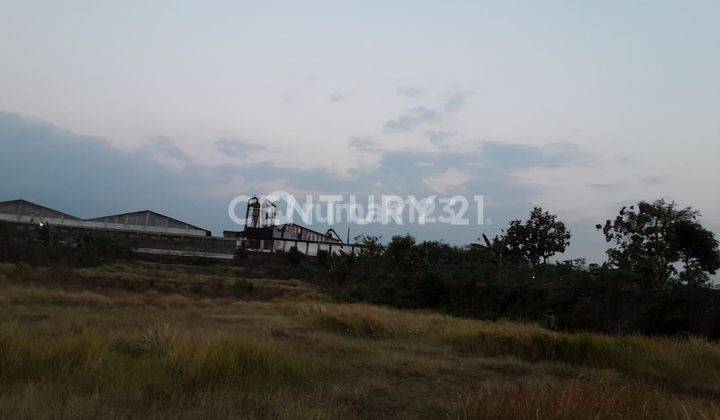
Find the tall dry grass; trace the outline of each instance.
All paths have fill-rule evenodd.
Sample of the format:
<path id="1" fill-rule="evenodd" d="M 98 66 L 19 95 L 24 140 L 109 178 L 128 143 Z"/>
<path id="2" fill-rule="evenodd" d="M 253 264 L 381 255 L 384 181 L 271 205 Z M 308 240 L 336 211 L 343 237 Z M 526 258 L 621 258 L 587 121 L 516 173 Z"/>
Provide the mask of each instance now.
<path id="1" fill-rule="evenodd" d="M 148 327 L 143 333 L 132 336 L 108 336 L 87 330 L 73 335 L 40 338 L 23 332 L 19 327 L 4 325 L 0 330 L 0 387 L 5 391 L 32 383 L 60 384 L 80 395 L 99 389 L 103 391 L 103 398 L 123 398 L 137 396 L 135 403 L 148 403 L 195 397 L 219 389 L 235 389 L 250 393 L 266 393 L 298 388 L 309 389 L 316 385 L 315 379 L 324 375 L 313 371 L 313 364 L 299 358 L 278 353 L 270 344 L 256 337 L 245 336 L 219 337 L 204 340 L 182 331 L 172 329 L 166 325 L 159 324 Z"/>
<path id="2" fill-rule="evenodd" d="M 109 307 L 114 305 L 127 306 L 155 306 L 168 307 L 201 306 L 210 303 L 226 303 L 239 300 L 258 301 L 302 300 L 327 301 L 327 297 L 315 286 L 296 280 L 250 279 L 243 277 L 244 271 L 238 267 L 200 267 L 152 263 L 136 261 L 132 262 L 119 262 L 88 268 L 50 267 L 37 267 L 22 263 L 0 263 L 0 285 L 4 285 L 3 295 L 20 304 L 79 306 Z M 105 300 L 102 295 L 113 295 Z"/>
<path id="3" fill-rule="evenodd" d="M 317 361 L 279 350 L 273 341 L 265 337 L 243 334 L 178 328 L 161 321 L 152 321 L 140 330 L 124 330 L 108 334 L 87 327 L 44 334 L 27 329 L 27 324 L 0 322 L 0 418 L 200 418 L 308 418 L 327 419 L 335 417 L 331 399 L 322 397 L 334 379 L 333 373 L 318 366 Z"/>
<path id="4" fill-rule="evenodd" d="M 535 380 L 526 380 L 513 383 L 502 383 L 486 384 L 460 398 L 465 419 L 494 419 L 498 420 L 531 419 L 573 420 L 580 419 L 594 420 L 607 419 L 664 419 L 671 420 L 720 419 L 720 407 L 718 403 L 665 394 L 649 388 L 641 383 L 575 379 L 564 382 L 543 382 Z"/>
<path id="5" fill-rule="evenodd" d="M 104 308 L 143 307 L 154 307 L 168 309 L 183 309 L 191 307 L 206 307 L 229 302 L 221 300 L 199 299 L 190 299 L 184 296 L 176 294 L 162 294 L 154 292 L 132 293 L 123 292 L 119 293 L 106 294 L 88 291 L 68 291 L 38 287 L 19 287 L 9 286 L 0 291 L 0 298 L 8 304 L 27 306 L 49 306 L 72 307 Z"/>
<path id="6" fill-rule="evenodd" d="M 241 272 L 126 263 L 83 269 L 70 269 L 57 273 L 42 268 L 0 264 L 0 418 L 104 418 L 108 417 L 249 418 L 429 417 L 504 418 L 719 418 L 717 406 L 712 400 L 720 395 L 720 347 L 699 338 L 675 339 L 553 332 L 536 325 L 461 319 L 429 312 L 405 311 L 363 304 L 331 304 L 311 286 L 297 281 L 252 279 L 252 287 L 234 287 Z"/>
<path id="7" fill-rule="evenodd" d="M 551 331 L 535 325 L 506 322 L 488 322 L 460 319 L 438 314 L 410 312 L 362 304 L 338 305 L 315 303 L 293 304 L 298 315 L 307 319 L 313 327 L 353 337 L 373 339 L 388 339 L 415 340 L 429 343 L 445 345 L 462 354 L 486 357 L 509 357 L 534 362 L 560 363 L 593 368 L 612 369 L 650 379 L 658 380 L 669 385 L 684 389 L 720 395 L 720 345 L 699 338 L 679 339 L 632 336 L 608 336 L 588 333 L 574 334 Z"/>

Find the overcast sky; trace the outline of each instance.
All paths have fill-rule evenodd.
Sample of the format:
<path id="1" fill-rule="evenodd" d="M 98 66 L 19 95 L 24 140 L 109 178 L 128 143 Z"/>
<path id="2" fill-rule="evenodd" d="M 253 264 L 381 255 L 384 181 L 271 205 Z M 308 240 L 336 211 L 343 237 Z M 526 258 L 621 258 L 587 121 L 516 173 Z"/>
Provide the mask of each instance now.
<path id="1" fill-rule="evenodd" d="M 150 207 L 217 230 L 230 225 L 225 206 L 234 195 L 268 192 L 277 188 L 299 193 L 393 193 L 484 194 L 492 226 L 445 230 L 440 227 L 365 227 L 352 229 L 385 234 L 410 231 L 422 238 L 465 244 L 539 205 L 560 215 L 574 229 L 573 256 L 599 257 L 605 245 L 593 225 L 615 214 L 622 204 L 663 197 L 701 210 L 704 223 L 718 232 L 720 215 L 720 1 L 606 1 L 448 2 L 434 1 L 322 2 L 0 1 L 0 139 L 2 143 L 0 200 L 23 197 L 83 216 Z"/>

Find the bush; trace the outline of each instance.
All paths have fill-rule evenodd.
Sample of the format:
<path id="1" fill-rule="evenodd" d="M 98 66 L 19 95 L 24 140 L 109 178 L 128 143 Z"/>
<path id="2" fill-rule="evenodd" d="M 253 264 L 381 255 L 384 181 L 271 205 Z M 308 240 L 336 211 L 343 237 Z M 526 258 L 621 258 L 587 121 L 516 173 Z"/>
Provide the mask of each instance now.
<path id="1" fill-rule="evenodd" d="M 291 247 L 288 253 L 288 258 L 291 264 L 295 265 L 300 263 L 305 257 L 305 254 L 298 250 L 297 247 L 293 246 L 294 247 Z"/>
<path id="2" fill-rule="evenodd" d="M 331 268 L 332 264 L 332 256 L 329 251 L 325 250 L 318 250 L 317 255 L 318 262 L 320 266 L 326 269 L 327 269 Z"/>
<path id="3" fill-rule="evenodd" d="M 240 265 L 240 263 L 248 258 L 248 252 L 245 246 L 244 245 L 242 246 L 237 248 L 234 253 L 233 259 L 233 263 L 236 265 Z"/>
<path id="4" fill-rule="evenodd" d="M 446 292 L 446 287 L 439 274 L 432 271 L 426 271 L 421 274 L 420 278 L 414 286 L 414 300 L 417 304 L 418 307 L 435 307 L 439 305 L 442 300 L 443 296 Z"/>
<path id="5" fill-rule="evenodd" d="M 106 259 L 128 258 L 131 254 L 131 245 L 110 236 L 104 234 L 88 233 L 75 240 L 75 246 L 78 252 L 78 257 L 83 260 L 90 261 Z"/>
<path id="6" fill-rule="evenodd" d="M 0 238 L 7 238 L 16 236 L 13 228 L 9 223 L 5 222 L 0 222 Z"/>
<path id="7" fill-rule="evenodd" d="M 613 334 L 638 333 L 652 335 L 668 335 L 687 334 L 720 339 L 720 290 L 677 285 L 672 288 L 654 288 L 646 276 L 631 270 L 614 269 L 607 265 L 587 265 L 580 261 L 570 261 L 533 267 L 524 260 L 505 255 L 489 241 L 487 246 L 458 247 L 432 241 L 418 243 L 410 236 L 395 236 L 386 249 L 371 241 L 373 252 L 364 247 L 359 255 L 332 255 L 319 252 L 317 265 L 306 269 L 304 274 L 308 280 L 326 285 L 337 299 L 357 302 L 361 301 L 403 308 L 431 308 L 460 316 L 495 320 L 500 318 L 539 322 L 550 322 L 554 329 L 569 331 L 596 331 Z"/>

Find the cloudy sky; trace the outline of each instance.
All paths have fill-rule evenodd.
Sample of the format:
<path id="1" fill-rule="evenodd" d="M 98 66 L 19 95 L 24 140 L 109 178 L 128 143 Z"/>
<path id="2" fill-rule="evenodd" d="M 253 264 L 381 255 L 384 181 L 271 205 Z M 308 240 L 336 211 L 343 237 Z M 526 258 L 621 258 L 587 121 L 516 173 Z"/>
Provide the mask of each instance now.
<path id="1" fill-rule="evenodd" d="M 600 257 L 605 243 L 593 227 L 627 203 L 664 197 L 702 210 L 704 224 L 720 233 L 720 3 L 716 1 L 558 1 L 496 2 L 384 1 L 350 2 L 242 1 L 190 2 L 0 1 L 0 200 L 22 197 L 84 217 L 148 207 L 217 230 L 231 227 L 226 204 L 237 194 L 265 193 L 280 188 L 294 193 L 369 194 L 484 194 L 489 226 L 454 228 L 442 226 L 353 226 L 353 233 L 413 233 L 422 238 L 467 243 L 540 205 L 560 215 L 574 230 L 573 248 L 568 256 Z"/>

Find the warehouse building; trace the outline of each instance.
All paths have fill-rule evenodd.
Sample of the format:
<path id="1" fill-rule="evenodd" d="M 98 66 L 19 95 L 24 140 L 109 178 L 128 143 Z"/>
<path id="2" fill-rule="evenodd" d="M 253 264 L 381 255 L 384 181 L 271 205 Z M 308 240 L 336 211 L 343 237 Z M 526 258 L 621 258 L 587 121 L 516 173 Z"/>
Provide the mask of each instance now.
<path id="1" fill-rule="evenodd" d="M 358 253 L 362 245 L 344 243 L 332 228 L 323 233 L 295 224 L 275 224 L 273 203 L 261 203 L 256 199 L 248 204 L 246 218 L 248 223 L 243 231 L 224 231 L 223 237 L 213 237 L 210 230 L 149 210 L 145 210 L 84 219 L 22 199 L 0 202 L 0 222 L 12 223 L 18 230 L 35 230 L 41 225 L 49 226 L 58 237 L 70 240 L 91 232 L 100 232 L 132 243 L 134 251 L 140 253 L 224 259 L 232 259 L 237 249 L 242 247 L 250 251 L 275 253 L 287 252 L 293 247 L 309 256 L 316 256 L 321 250 L 333 253 Z"/>
<path id="2" fill-rule="evenodd" d="M 97 224 L 101 224 L 104 229 L 128 229 L 179 235 L 204 236 L 211 236 L 211 231 L 178 220 L 149 210 L 105 216 L 86 220 L 86 222 Z"/>
<path id="3" fill-rule="evenodd" d="M 211 236 L 211 231 L 149 210 L 117 214 L 88 219 L 84 219 L 25 200 L 15 200 L 0 202 L 0 221 L 12 223 L 18 230 L 35 230 L 40 225 L 48 225 L 59 238 L 70 240 L 89 233 L 98 232 L 132 243 L 135 251 L 140 253 L 232 259 L 236 248 L 236 241 Z"/>

